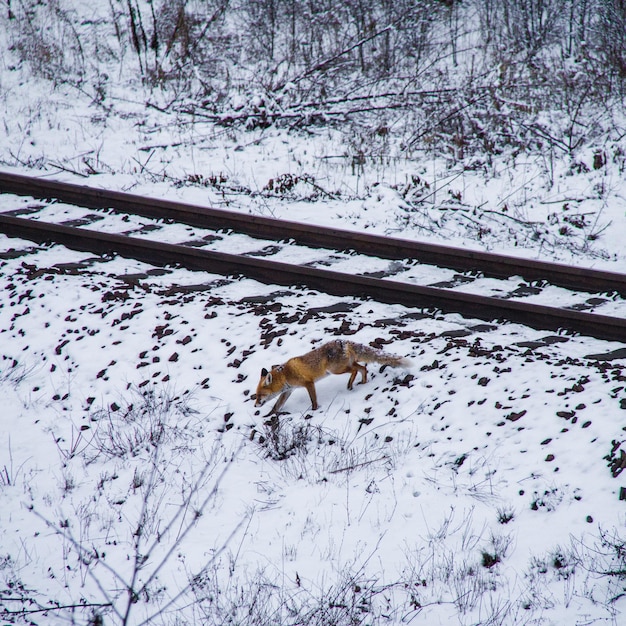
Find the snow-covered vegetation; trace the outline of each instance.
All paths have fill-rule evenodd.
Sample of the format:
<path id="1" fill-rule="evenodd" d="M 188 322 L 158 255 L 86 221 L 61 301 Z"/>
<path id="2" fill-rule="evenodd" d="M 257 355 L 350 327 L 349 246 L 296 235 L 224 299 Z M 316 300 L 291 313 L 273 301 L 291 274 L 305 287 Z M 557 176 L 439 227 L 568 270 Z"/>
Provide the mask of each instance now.
<path id="1" fill-rule="evenodd" d="M 626 455 L 625 359 L 622 345 L 438 314 L 172 269 L 166 272 L 122 259 L 97 259 L 52 245 L 36 252 L 31 243 L 1 237 L 0 329 L 0 616 L 3 622 L 102 624 L 619 624 L 624 619 L 626 584 L 626 504 L 620 498 Z M 107 2 L 0 0 L 0 166 L 4 169 L 265 215 L 625 271 L 626 193 L 626 8 L 616 0 L 321 0 L 111 0 Z M 413 359 L 408 372 L 371 368 L 371 381 L 348 393 L 340 376 L 318 384 L 319 410 L 311 413 L 306 392 L 294 393 L 279 420 L 267 420 L 250 401 L 261 367 L 284 361 L 333 336 L 347 336 Z M 0 196 L 0 211 L 34 202 Z"/>
<path id="2" fill-rule="evenodd" d="M 572 0 L 383 2 L 379 0 L 307 3 L 294 0 L 227 2 L 114 0 L 89 4 L 66 0 L 5 2 L 0 107 L 7 136 L 0 153 L 1 163 L 91 178 L 91 183 L 167 195 L 173 187 L 188 198 L 237 209 L 329 221 L 402 234 L 440 238 L 491 248 L 520 248 L 559 258 L 615 259 L 623 227 L 624 127 L 625 8 L 617 1 Z M 384 219 L 372 209 L 385 203 Z"/>

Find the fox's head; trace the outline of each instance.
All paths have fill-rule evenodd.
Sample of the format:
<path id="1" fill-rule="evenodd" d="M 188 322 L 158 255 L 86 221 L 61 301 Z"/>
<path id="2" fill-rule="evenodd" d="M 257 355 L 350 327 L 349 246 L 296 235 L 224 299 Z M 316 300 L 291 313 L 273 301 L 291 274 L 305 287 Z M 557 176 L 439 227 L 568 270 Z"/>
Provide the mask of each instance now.
<path id="1" fill-rule="evenodd" d="M 264 367 L 262 370 L 260 380 L 257 387 L 256 394 L 255 406 L 260 406 L 283 391 L 284 391 L 286 382 L 284 373 L 280 366 L 273 366 L 269 372 Z"/>

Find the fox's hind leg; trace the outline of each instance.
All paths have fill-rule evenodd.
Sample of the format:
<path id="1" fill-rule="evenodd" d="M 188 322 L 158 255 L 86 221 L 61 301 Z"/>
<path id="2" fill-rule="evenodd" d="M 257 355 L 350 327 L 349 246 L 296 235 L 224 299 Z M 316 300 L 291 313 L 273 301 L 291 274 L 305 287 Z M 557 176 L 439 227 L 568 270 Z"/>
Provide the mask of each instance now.
<path id="1" fill-rule="evenodd" d="M 361 373 L 361 380 L 359 384 L 364 384 L 367 380 L 367 366 L 354 362 L 352 365 L 350 379 L 349 379 L 347 388 L 351 391 L 354 380 L 359 372 Z"/>
<path id="2" fill-rule="evenodd" d="M 310 397 L 312 405 L 312 409 L 315 410 L 319 408 L 319 406 L 317 402 L 316 391 L 315 386 L 313 382 L 309 382 L 305 384 L 305 385 Z"/>

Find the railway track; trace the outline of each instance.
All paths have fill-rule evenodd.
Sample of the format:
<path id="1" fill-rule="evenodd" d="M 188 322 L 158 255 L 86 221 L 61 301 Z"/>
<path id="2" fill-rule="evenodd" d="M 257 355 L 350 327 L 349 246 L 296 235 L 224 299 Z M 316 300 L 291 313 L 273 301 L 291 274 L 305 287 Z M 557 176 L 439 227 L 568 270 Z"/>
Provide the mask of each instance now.
<path id="1" fill-rule="evenodd" d="M 509 257 L 295 223 L 166 201 L 0 172 L 0 192 L 5 200 L 0 207 L 0 233 L 41 243 L 54 242 L 75 249 L 100 254 L 115 254 L 157 265 L 173 265 L 225 275 L 243 275 L 267 283 L 287 286 L 302 285 L 336 295 L 362 297 L 419 308 L 433 308 L 487 320 L 504 319 L 547 330 L 568 330 L 604 339 L 626 342 L 626 305 L 620 309 L 626 290 L 626 275 Z M 17 195 L 55 201 L 36 204 L 9 200 Z M 547 297 L 550 302 L 564 301 L 560 307 L 536 302 Z M 320 249 L 332 249 L 331 255 L 320 257 Z M 520 278 L 527 282 L 519 287 Z"/>

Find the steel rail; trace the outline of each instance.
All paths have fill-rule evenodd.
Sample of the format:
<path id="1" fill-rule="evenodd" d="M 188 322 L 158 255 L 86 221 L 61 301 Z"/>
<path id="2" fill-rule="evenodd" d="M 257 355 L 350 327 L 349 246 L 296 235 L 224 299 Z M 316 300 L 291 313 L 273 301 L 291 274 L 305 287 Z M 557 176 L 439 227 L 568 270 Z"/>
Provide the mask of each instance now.
<path id="1" fill-rule="evenodd" d="M 492 277 L 505 278 L 518 275 L 528 281 L 546 281 L 557 286 L 589 292 L 618 292 L 626 297 L 626 275 L 618 273 L 494 254 L 396 238 L 362 233 L 233 212 L 160 199 L 148 198 L 126 193 L 4 172 L 0 172 L 0 192 L 45 199 L 52 198 L 71 204 L 96 209 L 109 209 L 156 219 L 169 219 L 197 227 L 212 229 L 231 229 L 254 237 L 275 240 L 290 239 L 304 245 L 337 250 L 353 250 L 360 253 L 390 259 L 413 259 L 420 262 L 454 269 L 458 271 L 476 271 Z"/>
<path id="2" fill-rule="evenodd" d="M 428 287 L 289 264 L 268 260 L 205 250 L 198 248 L 139 239 L 124 235 L 110 234 L 0 214 L 0 231 L 11 237 L 20 237 L 40 243 L 55 242 L 77 250 L 103 254 L 114 254 L 158 265 L 175 265 L 222 275 L 243 275 L 264 283 L 287 286 L 302 285 L 335 295 L 368 298 L 387 303 L 401 304 L 409 307 L 428 308 L 434 307 L 446 311 L 487 320 L 506 319 L 544 330 L 565 329 L 604 339 L 626 342 L 626 320 L 607 316 L 464 293 L 435 287 Z"/>

